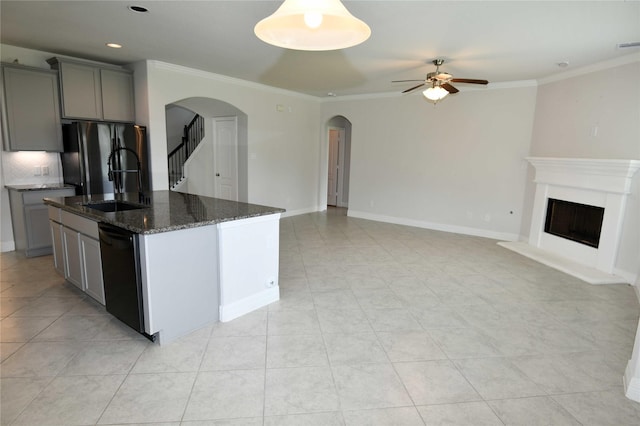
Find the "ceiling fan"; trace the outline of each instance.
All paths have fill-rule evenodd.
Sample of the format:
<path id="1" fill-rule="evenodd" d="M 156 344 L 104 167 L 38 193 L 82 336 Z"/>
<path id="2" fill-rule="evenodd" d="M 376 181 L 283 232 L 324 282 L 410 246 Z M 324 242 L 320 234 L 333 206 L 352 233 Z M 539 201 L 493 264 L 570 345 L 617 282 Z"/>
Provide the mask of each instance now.
<path id="1" fill-rule="evenodd" d="M 402 80 L 392 81 L 393 83 L 421 81 L 421 83 L 403 91 L 402 93 L 408 93 L 424 86 L 428 86 L 424 93 L 425 97 L 431 100 L 436 101 L 443 99 L 448 94 L 452 94 L 460 91 L 450 84 L 452 82 L 476 84 L 481 84 L 485 85 L 489 83 L 487 80 L 477 79 L 454 78 L 451 74 L 439 70 L 439 67 L 444 63 L 444 59 L 436 59 L 432 61 L 436 68 L 435 72 L 429 72 L 424 80 Z"/>

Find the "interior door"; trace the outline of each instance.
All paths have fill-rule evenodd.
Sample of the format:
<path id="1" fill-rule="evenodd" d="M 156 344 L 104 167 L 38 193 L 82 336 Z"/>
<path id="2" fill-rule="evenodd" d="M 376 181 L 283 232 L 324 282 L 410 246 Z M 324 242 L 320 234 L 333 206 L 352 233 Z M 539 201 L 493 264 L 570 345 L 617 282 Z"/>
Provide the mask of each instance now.
<path id="1" fill-rule="evenodd" d="M 238 176 L 237 165 L 238 161 L 237 144 L 237 122 L 236 117 L 214 118 L 214 140 L 215 152 L 214 156 L 215 178 L 215 196 L 219 198 L 236 201 L 238 200 Z"/>
<path id="2" fill-rule="evenodd" d="M 329 150 L 328 173 L 327 201 L 327 205 L 332 206 L 337 206 L 338 196 L 339 166 L 340 133 L 339 129 L 329 129 Z"/>

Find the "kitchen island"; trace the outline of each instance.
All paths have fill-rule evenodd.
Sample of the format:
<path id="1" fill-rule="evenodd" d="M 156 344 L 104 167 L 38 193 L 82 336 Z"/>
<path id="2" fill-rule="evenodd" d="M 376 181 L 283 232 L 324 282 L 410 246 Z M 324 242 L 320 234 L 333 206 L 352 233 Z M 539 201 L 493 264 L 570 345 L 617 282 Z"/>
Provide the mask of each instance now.
<path id="1" fill-rule="evenodd" d="M 155 337 L 162 344 L 216 321 L 226 322 L 278 300 L 279 220 L 284 209 L 168 191 L 153 191 L 142 199 L 135 193 L 67 197 L 63 198 L 45 198 L 54 219 L 59 214 L 111 225 L 136 234 L 145 333 Z M 104 264 L 105 269 L 115 267 Z"/>

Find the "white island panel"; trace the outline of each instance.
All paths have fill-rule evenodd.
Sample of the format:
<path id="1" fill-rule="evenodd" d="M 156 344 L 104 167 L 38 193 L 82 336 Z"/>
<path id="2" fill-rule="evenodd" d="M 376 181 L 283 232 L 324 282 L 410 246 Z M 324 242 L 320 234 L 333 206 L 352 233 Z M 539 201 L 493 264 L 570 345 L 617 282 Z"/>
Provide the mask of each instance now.
<path id="1" fill-rule="evenodd" d="M 218 286 L 218 251 L 216 225 L 206 226 L 156 234 L 140 235 L 139 243 L 146 333 L 151 334 L 158 333 L 159 344 L 164 344 L 218 320 L 219 295 Z"/>
<path id="2" fill-rule="evenodd" d="M 279 225 L 280 213 L 219 223 L 218 228 L 219 273 L 220 291 L 220 322 L 227 322 L 278 300 L 279 296 L 278 278 L 279 274 Z"/>

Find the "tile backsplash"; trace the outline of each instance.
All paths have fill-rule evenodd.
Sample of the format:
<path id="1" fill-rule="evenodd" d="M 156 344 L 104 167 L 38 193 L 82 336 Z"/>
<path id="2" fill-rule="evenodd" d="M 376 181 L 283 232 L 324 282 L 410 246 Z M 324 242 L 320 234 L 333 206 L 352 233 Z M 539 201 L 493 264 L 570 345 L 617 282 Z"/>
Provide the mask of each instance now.
<path id="1" fill-rule="evenodd" d="M 15 152 L 4 151 L 1 153 L 2 161 L 2 184 L 7 185 L 37 184 L 54 183 L 60 183 L 62 180 L 62 170 L 59 153 L 21 151 Z"/>

